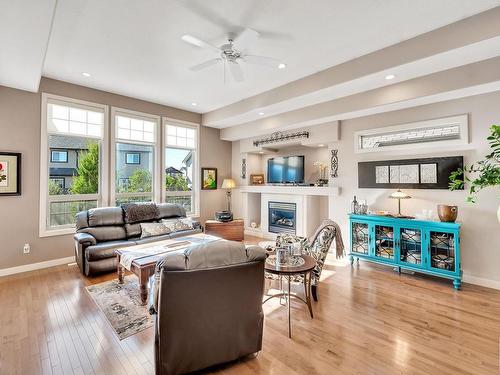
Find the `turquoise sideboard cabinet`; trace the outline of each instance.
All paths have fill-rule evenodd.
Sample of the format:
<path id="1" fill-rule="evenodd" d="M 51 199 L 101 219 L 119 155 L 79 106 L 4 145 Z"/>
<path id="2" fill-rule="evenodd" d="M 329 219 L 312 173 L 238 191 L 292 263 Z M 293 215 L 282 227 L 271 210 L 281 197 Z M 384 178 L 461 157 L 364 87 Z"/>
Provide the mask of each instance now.
<path id="1" fill-rule="evenodd" d="M 350 214 L 350 259 L 352 264 L 355 258 L 385 264 L 389 266 L 433 275 L 453 280 L 454 289 L 460 289 L 462 275 L 460 257 L 460 224 L 440 222 L 405 219 L 374 215 L 364 215 Z"/>

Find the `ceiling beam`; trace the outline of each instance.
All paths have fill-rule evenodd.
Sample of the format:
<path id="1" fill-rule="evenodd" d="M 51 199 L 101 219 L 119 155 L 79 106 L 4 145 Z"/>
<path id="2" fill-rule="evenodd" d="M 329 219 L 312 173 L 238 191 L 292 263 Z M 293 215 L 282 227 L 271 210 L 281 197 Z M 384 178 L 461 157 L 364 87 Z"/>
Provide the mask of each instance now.
<path id="1" fill-rule="evenodd" d="M 404 65 L 486 41 L 500 36 L 500 6 L 484 12 L 399 43 L 332 67 L 295 81 L 202 115 L 202 124 L 207 126 L 224 127 L 236 125 L 243 115 L 247 114 L 246 119 L 258 117 L 258 111 L 264 108 L 276 107 L 278 112 L 285 112 L 288 102 L 298 101 L 299 98 L 316 93 L 320 93 L 330 88 L 349 83 L 358 79 Z M 321 101 L 321 95 L 316 95 L 316 102 Z"/>
<path id="2" fill-rule="evenodd" d="M 233 141 L 259 135 L 269 134 L 277 130 L 292 129 L 324 122 L 342 119 L 352 118 L 385 111 L 406 108 L 419 105 L 487 92 L 500 90 L 500 56 L 490 59 L 417 78 L 388 86 L 324 102 L 250 122 L 227 128 L 221 130 L 221 139 Z"/>

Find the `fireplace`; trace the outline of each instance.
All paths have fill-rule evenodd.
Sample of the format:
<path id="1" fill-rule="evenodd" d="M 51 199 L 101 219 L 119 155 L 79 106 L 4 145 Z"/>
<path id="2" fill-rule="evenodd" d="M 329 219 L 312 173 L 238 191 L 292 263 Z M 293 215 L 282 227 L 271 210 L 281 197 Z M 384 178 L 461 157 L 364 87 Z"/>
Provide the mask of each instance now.
<path id="1" fill-rule="evenodd" d="M 296 203 L 276 202 L 272 202 L 271 200 L 268 204 L 268 231 L 272 233 L 287 233 L 296 234 Z"/>

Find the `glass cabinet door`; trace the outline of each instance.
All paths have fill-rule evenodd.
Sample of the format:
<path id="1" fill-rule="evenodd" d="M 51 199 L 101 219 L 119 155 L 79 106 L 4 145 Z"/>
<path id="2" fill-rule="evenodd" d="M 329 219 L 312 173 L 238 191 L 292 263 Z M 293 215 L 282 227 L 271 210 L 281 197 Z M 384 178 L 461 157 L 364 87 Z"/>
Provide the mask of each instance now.
<path id="1" fill-rule="evenodd" d="M 429 241 L 430 255 L 430 264 L 431 268 L 455 272 L 455 256 L 456 252 L 455 245 L 455 234 L 453 233 L 436 231 L 430 231 Z"/>
<path id="2" fill-rule="evenodd" d="M 375 256 L 378 257 L 387 259 L 394 260 L 394 228 L 391 226 L 379 225 L 375 225 Z"/>
<path id="3" fill-rule="evenodd" d="M 353 222 L 351 227 L 352 235 L 352 249 L 351 247 L 352 252 L 364 254 L 368 254 L 369 244 L 369 226 L 365 223 L 361 223 Z"/>
<path id="4" fill-rule="evenodd" d="M 400 257 L 400 261 L 416 266 L 420 266 L 423 264 L 422 253 L 422 232 L 420 229 L 406 228 L 399 228 L 399 239 Z"/>

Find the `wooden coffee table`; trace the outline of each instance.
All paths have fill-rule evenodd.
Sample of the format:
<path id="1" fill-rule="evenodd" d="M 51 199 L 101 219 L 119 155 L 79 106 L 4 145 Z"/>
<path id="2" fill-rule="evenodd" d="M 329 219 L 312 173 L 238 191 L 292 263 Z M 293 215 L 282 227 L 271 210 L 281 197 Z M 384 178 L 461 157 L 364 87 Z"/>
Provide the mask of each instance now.
<path id="1" fill-rule="evenodd" d="M 144 306 L 147 302 L 148 296 L 148 289 L 150 277 L 154 275 L 157 262 L 162 259 L 163 256 L 169 252 L 185 249 L 190 246 L 208 241 L 220 240 L 221 239 L 201 233 L 189 235 L 181 237 L 132 246 L 115 250 L 118 262 L 117 271 L 119 283 L 124 283 L 125 266 L 124 268 L 120 262 L 123 255 L 128 252 L 140 252 L 138 257 L 131 262 L 130 271 L 139 278 L 140 293 L 141 301 Z M 160 247 L 161 252 L 154 254 L 148 255 L 146 250 L 151 247 Z"/>
<path id="2" fill-rule="evenodd" d="M 301 301 L 306 304 L 309 310 L 311 318 L 313 318 L 313 314 L 311 300 L 311 271 L 315 268 L 317 263 L 315 259 L 308 255 L 301 255 L 300 257 L 304 260 L 304 264 L 296 266 L 283 266 L 276 263 L 275 265 L 269 264 L 266 259 L 265 267 L 265 271 L 278 275 L 280 278 L 280 289 L 282 289 L 279 293 L 271 295 L 263 301 L 263 304 L 269 300 L 276 297 L 284 297 L 286 300 L 288 324 L 288 334 L 291 339 L 291 313 L 290 300 L 292 297 Z M 294 275 L 302 275 L 304 279 L 304 285 L 305 299 L 296 294 L 291 292 L 291 280 Z M 283 276 L 287 281 L 287 290 L 283 290 L 281 279 Z"/>
<path id="3" fill-rule="evenodd" d="M 138 276 L 139 280 L 141 302 L 144 306 L 147 302 L 149 291 L 149 283 L 150 277 L 154 275 L 157 262 L 161 259 L 163 254 L 158 255 L 153 255 L 140 258 L 132 261 L 131 268 L 131 272 Z M 115 252 L 117 256 L 118 263 L 117 268 L 118 279 L 120 284 L 124 283 L 125 268 L 120 263 L 122 253 L 127 249 L 120 249 Z"/>

